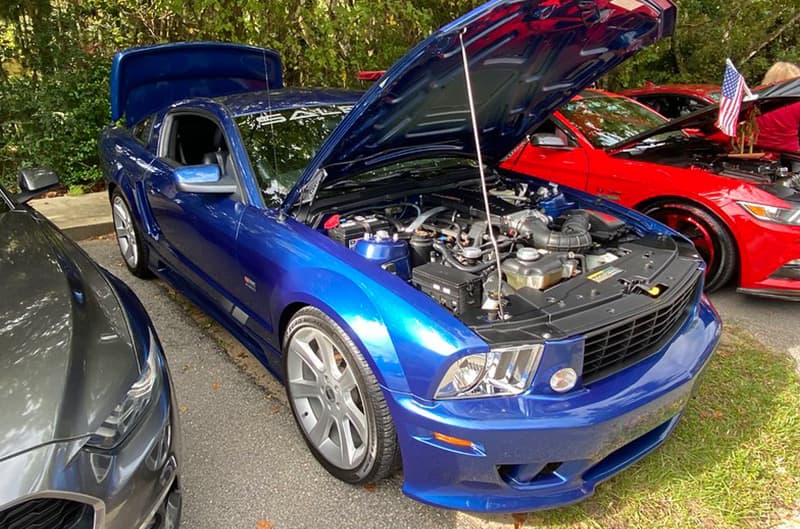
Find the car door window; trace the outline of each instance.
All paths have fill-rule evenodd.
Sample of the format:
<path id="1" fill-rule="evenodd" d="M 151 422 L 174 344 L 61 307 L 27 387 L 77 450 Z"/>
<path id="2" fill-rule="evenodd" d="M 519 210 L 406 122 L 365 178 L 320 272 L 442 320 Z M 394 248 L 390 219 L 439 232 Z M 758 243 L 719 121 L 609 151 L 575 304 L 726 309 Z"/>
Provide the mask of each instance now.
<path id="1" fill-rule="evenodd" d="M 154 120 L 154 116 L 150 116 L 145 118 L 133 127 L 132 134 L 141 144 L 146 146 L 149 144 Z"/>
<path id="2" fill-rule="evenodd" d="M 709 105 L 707 102 L 697 98 L 689 96 L 681 97 L 676 98 L 676 103 L 678 115 L 681 116 L 688 115 Z"/>
<path id="3" fill-rule="evenodd" d="M 641 103 L 651 108 L 663 116 L 670 118 L 674 118 L 679 116 L 674 104 L 673 98 L 668 95 L 655 95 L 651 96 L 640 96 L 636 98 Z"/>
<path id="4" fill-rule="evenodd" d="M 215 165 L 219 166 L 221 178 L 229 178 L 238 183 L 233 160 L 226 138 L 219 124 L 214 120 L 203 115 L 178 113 L 168 117 L 168 126 L 163 130 L 166 135 L 165 141 L 161 141 L 159 151 L 160 157 L 169 161 L 172 166 Z"/>

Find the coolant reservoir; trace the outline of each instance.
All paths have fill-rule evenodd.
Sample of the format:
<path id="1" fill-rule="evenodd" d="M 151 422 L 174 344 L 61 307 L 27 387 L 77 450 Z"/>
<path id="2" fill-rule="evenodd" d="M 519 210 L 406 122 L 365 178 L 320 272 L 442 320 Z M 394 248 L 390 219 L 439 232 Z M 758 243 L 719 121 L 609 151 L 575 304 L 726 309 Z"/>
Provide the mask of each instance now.
<path id="1" fill-rule="evenodd" d="M 379 230 L 374 236 L 367 234 L 355 244 L 354 251 L 363 257 L 380 265 L 383 269 L 395 274 L 405 280 L 410 280 L 411 275 L 409 250 L 407 241 L 398 239 L 397 236 L 392 237 L 385 230 Z"/>
<path id="2" fill-rule="evenodd" d="M 503 262 L 502 269 L 506 276 L 507 283 L 516 290 L 527 287 L 539 290 L 544 290 L 557 283 L 564 277 L 564 263 L 558 254 L 546 254 L 539 257 L 538 252 L 524 252 L 522 248 L 515 258 L 510 258 Z M 536 258 L 532 258 L 535 253 Z"/>

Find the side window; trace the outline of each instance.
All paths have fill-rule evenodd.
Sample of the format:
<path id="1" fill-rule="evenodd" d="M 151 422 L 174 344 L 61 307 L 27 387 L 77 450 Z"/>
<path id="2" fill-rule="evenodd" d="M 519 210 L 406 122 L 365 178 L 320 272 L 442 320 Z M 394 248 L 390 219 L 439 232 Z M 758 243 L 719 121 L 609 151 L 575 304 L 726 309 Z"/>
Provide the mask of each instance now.
<path id="1" fill-rule="evenodd" d="M 214 164 L 218 165 L 222 176 L 234 176 L 233 167 L 233 161 L 230 155 L 228 145 L 223 133 L 218 124 L 213 120 L 203 116 L 191 114 L 179 114 L 171 117 L 171 123 L 167 131 L 167 141 L 162 143 L 160 156 L 169 159 L 179 166 L 204 165 Z"/>
<path id="2" fill-rule="evenodd" d="M 702 100 L 692 97 L 687 96 L 679 98 L 678 111 L 681 116 L 690 114 L 707 106 L 708 106 L 708 103 Z"/>
<path id="3" fill-rule="evenodd" d="M 167 135 L 159 144 L 159 156 L 170 161 L 176 166 L 217 165 L 220 169 L 221 178 L 228 177 L 237 180 L 232 157 L 229 150 L 228 144 L 221 128 L 214 120 L 204 116 L 193 114 L 177 114 L 168 117 L 167 127 L 163 130 Z"/>
<path id="4" fill-rule="evenodd" d="M 672 97 L 667 95 L 654 95 L 652 96 L 641 96 L 637 97 L 638 101 L 654 110 L 663 116 L 671 119 L 679 116 L 679 114 L 674 107 L 674 102 Z"/>
<path id="5" fill-rule="evenodd" d="M 142 145 L 148 145 L 151 137 L 154 116 L 150 116 L 145 118 L 138 123 L 133 127 L 132 134 Z"/>

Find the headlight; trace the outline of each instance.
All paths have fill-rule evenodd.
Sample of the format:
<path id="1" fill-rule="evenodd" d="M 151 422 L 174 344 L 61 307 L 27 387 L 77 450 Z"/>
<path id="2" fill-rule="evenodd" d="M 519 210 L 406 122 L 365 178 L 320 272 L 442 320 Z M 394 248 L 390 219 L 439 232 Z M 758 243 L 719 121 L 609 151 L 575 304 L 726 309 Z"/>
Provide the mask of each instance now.
<path id="1" fill-rule="evenodd" d="M 139 378 L 130 388 L 123 399 L 112 411 L 108 417 L 87 443 L 90 446 L 105 449 L 113 448 L 122 442 L 128 434 L 132 431 L 144 414 L 152 400 L 159 375 L 159 371 L 156 357 L 159 352 L 154 339 L 151 334 L 147 361 L 144 370 Z"/>
<path id="2" fill-rule="evenodd" d="M 488 353 L 474 354 L 459 359 L 450 367 L 440 383 L 435 395 L 436 399 L 470 398 L 475 397 L 516 395 L 525 391 L 529 386 L 541 358 L 543 345 L 537 344 L 494 349 Z"/>
<path id="3" fill-rule="evenodd" d="M 800 208 L 784 208 L 744 202 L 739 202 L 740 205 L 753 216 L 761 220 L 778 223 L 792 225 L 800 225 Z"/>

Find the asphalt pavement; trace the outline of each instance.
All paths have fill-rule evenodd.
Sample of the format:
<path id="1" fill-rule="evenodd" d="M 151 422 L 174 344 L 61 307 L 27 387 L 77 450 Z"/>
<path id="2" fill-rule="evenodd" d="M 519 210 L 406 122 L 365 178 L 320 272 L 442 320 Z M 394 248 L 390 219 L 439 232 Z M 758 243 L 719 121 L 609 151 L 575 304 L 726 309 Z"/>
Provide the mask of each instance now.
<path id="1" fill-rule="evenodd" d="M 295 425 L 280 384 L 234 340 L 217 325 L 189 315 L 190 307 L 180 296 L 170 295 L 162 281 L 142 281 L 129 274 L 119 255 L 114 237 L 81 242 L 82 247 L 97 261 L 131 286 L 145 305 L 157 329 L 170 363 L 180 407 L 183 431 L 182 479 L 185 491 L 183 529 L 356 528 L 363 529 L 380 528 L 449 529 L 514 527 L 511 516 L 481 517 L 430 507 L 406 498 L 401 491 L 402 479 L 399 475 L 374 487 L 352 487 L 329 476 L 309 453 Z M 725 321 L 745 328 L 770 347 L 793 354 L 800 365 L 800 334 L 797 329 L 800 303 L 748 298 L 730 289 L 711 296 Z"/>

